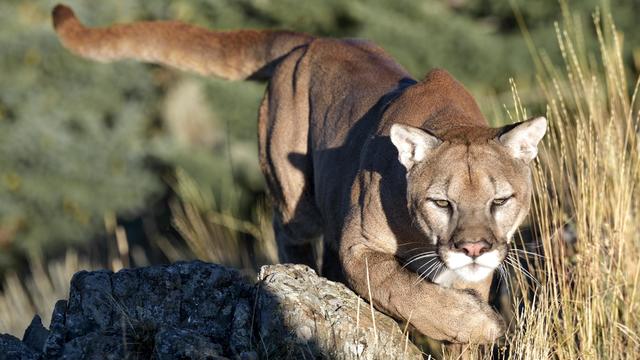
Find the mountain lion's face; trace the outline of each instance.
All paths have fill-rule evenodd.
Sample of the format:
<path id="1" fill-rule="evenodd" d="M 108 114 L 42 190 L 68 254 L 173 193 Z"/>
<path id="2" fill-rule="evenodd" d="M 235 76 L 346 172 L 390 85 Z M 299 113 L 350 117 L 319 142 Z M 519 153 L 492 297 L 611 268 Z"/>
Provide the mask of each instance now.
<path id="1" fill-rule="evenodd" d="M 397 124 L 392 127 L 391 138 L 399 152 L 399 159 L 407 169 L 407 199 L 411 216 L 424 235 L 425 241 L 436 246 L 438 257 L 450 272 L 467 281 L 476 282 L 485 279 L 500 265 L 507 253 L 507 247 L 514 233 L 529 211 L 531 191 L 531 174 L 528 163 L 537 155 L 537 145 L 546 131 L 546 119 L 537 118 L 503 130 L 490 133 L 473 134 L 474 129 L 470 129 L 464 141 L 442 141 L 422 130 Z"/>

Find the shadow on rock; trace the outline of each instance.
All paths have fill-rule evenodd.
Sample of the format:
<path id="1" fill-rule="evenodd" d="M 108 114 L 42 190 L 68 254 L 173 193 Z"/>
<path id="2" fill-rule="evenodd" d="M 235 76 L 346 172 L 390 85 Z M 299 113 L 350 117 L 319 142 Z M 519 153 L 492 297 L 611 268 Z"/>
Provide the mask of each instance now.
<path id="1" fill-rule="evenodd" d="M 420 351 L 404 337 L 396 322 L 381 313 L 371 311 L 367 303 L 343 285 L 318 277 L 309 267 L 298 265 L 278 265 L 262 267 L 257 284 L 253 284 L 236 270 L 218 265 L 195 261 L 143 268 L 122 270 L 116 273 L 108 271 L 79 272 L 72 278 L 69 299 L 56 302 L 49 330 L 45 329 L 36 315 L 21 341 L 9 335 L 0 335 L 0 359 L 301 359 L 355 359 L 421 358 Z"/>

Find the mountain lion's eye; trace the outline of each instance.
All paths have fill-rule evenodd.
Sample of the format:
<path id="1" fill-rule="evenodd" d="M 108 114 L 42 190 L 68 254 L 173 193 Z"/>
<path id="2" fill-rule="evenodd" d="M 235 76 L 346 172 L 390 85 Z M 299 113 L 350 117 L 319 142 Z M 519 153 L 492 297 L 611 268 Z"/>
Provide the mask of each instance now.
<path id="1" fill-rule="evenodd" d="M 439 207 L 444 208 L 448 208 L 450 204 L 449 205 L 449 201 L 445 200 L 434 200 L 434 203 Z"/>
<path id="2" fill-rule="evenodd" d="M 494 205 L 499 206 L 503 205 L 508 201 L 510 197 L 505 197 L 507 198 L 502 198 L 494 199 L 492 203 Z"/>

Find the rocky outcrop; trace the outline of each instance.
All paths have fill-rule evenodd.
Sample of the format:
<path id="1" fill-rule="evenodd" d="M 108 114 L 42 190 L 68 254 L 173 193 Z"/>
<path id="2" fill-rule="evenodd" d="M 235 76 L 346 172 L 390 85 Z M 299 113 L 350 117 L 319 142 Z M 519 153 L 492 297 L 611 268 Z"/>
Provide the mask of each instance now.
<path id="1" fill-rule="evenodd" d="M 276 265 L 263 267 L 256 285 L 249 281 L 236 270 L 217 265 L 198 262 L 184 262 L 171 265 L 122 270 L 116 273 L 107 271 L 79 272 L 72 279 L 69 299 L 56 303 L 49 329 L 44 328 L 38 316 L 34 318 L 21 341 L 9 335 L 0 335 L 0 359 L 297 359 L 301 358 L 356 359 L 421 359 L 421 353 L 412 343 L 408 342 L 396 322 L 383 314 L 371 309 L 368 304 L 342 284 L 332 282 L 318 276 L 310 268 L 299 265 Z"/>

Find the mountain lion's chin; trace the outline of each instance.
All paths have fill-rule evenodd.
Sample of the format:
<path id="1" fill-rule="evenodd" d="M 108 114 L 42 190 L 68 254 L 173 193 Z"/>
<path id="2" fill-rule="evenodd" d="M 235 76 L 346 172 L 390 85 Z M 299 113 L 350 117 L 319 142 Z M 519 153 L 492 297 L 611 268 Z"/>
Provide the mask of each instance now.
<path id="1" fill-rule="evenodd" d="M 451 270 L 453 269 L 448 268 L 438 274 L 434 280 L 434 283 L 447 287 L 451 287 L 455 283 L 461 280 L 470 283 L 477 283 L 487 279 L 487 277 L 491 276 L 495 268 L 479 265 L 477 263 L 474 263 Z"/>
<path id="2" fill-rule="evenodd" d="M 462 267 L 454 270 L 456 274 L 462 279 L 468 282 L 479 282 L 485 280 L 489 275 L 490 277 L 495 269 L 475 263 Z"/>

